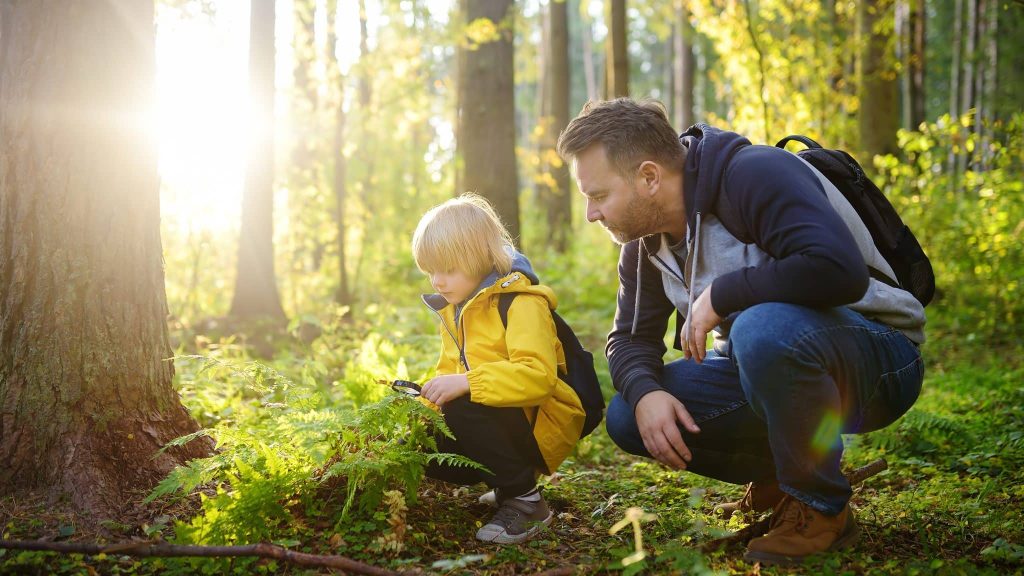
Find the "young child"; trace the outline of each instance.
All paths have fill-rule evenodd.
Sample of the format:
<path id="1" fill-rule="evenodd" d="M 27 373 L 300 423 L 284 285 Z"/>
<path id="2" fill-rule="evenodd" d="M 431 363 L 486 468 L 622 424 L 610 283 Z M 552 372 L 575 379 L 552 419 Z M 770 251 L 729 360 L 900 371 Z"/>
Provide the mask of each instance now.
<path id="1" fill-rule="evenodd" d="M 480 540 L 503 544 L 524 542 L 551 522 L 552 514 L 535 483 L 539 474 L 553 473 L 577 443 L 586 416 L 576 393 L 558 377 L 558 368 L 565 360 L 550 312 L 558 304 L 552 290 L 540 284 L 527 259 L 513 249 L 511 239 L 491 206 L 482 197 L 467 194 L 432 208 L 422 217 L 411 244 L 417 267 L 428 276 L 436 294 L 424 295 L 423 300 L 440 319 L 441 353 L 436 377 L 422 385 L 422 397 L 439 407 L 456 439 L 440 438 L 438 451 L 461 454 L 485 466 L 491 473 L 461 467 L 433 465 L 426 472 L 430 477 L 463 485 L 483 482 L 493 489 L 498 512 L 475 535 Z M 498 310 L 500 294 L 516 293 L 507 315 L 507 330 Z"/>

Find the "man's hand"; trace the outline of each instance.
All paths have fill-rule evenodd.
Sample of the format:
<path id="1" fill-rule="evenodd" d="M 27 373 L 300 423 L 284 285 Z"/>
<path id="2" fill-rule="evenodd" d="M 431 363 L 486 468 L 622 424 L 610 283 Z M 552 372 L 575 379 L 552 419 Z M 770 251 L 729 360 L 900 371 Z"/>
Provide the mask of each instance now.
<path id="1" fill-rule="evenodd" d="M 465 374 L 449 374 L 447 375 L 437 376 L 424 384 L 421 389 L 421 396 L 439 406 L 443 406 L 444 404 L 461 396 L 469 393 L 470 389 L 469 383 Z"/>
<path id="2" fill-rule="evenodd" d="M 712 286 L 708 286 L 695 301 L 692 308 L 689 312 L 688 322 L 684 323 L 684 330 L 690 331 L 681 335 L 685 346 L 684 353 L 686 359 L 693 358 L 700 364 L 706 356 L 706 349 L 707 335 L 724 319 L 716 313 L 711 303 L 711 290 Z"/>
<path id="3" fill-rule="evenodd" d="M 644 395 L 637 404 L 635 411 L 636 421 L 647 451 L 657 460 L 674 469 L 685 470 L 688 462 L 692 459 L 692 454 L 684 442 L 678 427 L 681 423 L 690 433 L 699 433 L 700 430 L 682 403 L 669 393 L 662 390 L 658 390 Z"/>

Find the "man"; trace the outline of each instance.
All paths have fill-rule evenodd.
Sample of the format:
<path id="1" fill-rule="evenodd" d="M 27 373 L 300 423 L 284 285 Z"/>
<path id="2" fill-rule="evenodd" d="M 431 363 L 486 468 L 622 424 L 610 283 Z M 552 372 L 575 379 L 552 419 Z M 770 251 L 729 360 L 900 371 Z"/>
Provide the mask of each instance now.
<path id="1" fill-rule="evenodd" d="M 609 405 L 606 424 L 610 436 L 624 451 L 654 458 L 671 467 L 734 483 L 750 483 L 743 500 L 717 507 L 726 514 L 774 510 L 769 533 L 749 543 L 745 559 L 791 565 L 811 554 L 837 549 L 855 542 L 858 531 L 848 503 L 852 490 L 840 470 L 843 433 L 865 432 L 889 425 L 910 408 L 920 392 L 924 369 L 918 346 L 923 342 L 924 310 L 910 293 L 870 277 L 869 266 L 891 278 L 895 275 L 874 246 L 869 233 L 841 193 L 802 159 L 779 148 L 753 145 L 737 134 L 698 124 L 677 138 L 659 103 L 621 99 L 588 104 L 559 137 L 559 153 L 573 164 L 580 191 L 587 199 L 587 220 L 601 223 L 621 246 L 616 317 L 605 351 L 617 393 Z M 676 347 L 684 350 L 684 358 L 664 365 L 664 335 L 672 315 L 676 315 Z M 713 350 L 706 350 L 707 335 L 714 330 Z"/>

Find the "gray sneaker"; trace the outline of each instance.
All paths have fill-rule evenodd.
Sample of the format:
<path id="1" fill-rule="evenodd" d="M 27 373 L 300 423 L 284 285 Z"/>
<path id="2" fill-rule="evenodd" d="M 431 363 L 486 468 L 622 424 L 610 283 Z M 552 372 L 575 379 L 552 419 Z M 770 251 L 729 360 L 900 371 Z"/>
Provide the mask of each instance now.
<path id="1" fill-rule="evenodd" d="M 502 503 L 493 517 L 487 524 L 480 528 L 476 534 L 477 540 L 502 544 L 518 544 L 531 538 L 551 523 L 553 515 L 542 496 L 535 502 L 514 498 L 507 499 Z"/>

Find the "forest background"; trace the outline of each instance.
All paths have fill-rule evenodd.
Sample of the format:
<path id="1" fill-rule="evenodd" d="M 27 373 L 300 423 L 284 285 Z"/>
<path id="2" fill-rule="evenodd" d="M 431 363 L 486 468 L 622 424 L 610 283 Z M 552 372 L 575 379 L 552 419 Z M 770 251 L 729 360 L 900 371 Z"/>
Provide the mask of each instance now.
<path id="1" fill-rule="evenodd" d="M 830 573 L 1020 573 L 1024 555 L 1024 389 L 1021 385 L 1024 177 L 1024 4 L 1016 0 L 457 0 L 206 0 L 5 2 L 0 5 L 0 524 L 3 539 L 113 542 L 131 539 L 207 545 L 271 541 L 306 552 L 342 555 L 396 571 L 507 574 L 563 568 L 569 572 L 742 573 L 754 570 L 735 549 L 703 554 L 695 546 L 742 526 L 710 515 L 712 503 L 738 495 L 739 488 L 668 470 L 619 453 L 599 429 L 544 486 L 559 518 L 549 532 L 528 545 L 498 549 L 476 544 L 477 494 L 421 479 L 437 418 L 375 382 L 379 379 L 428 379 L 437 355 L 436 319 L 418 301 L 429 286 L 411 260 L 409 238 L 423 210 L 469 189 L 491 199 L 597 361 L 607 396 L 613 393 L 601 352 L 614 310 L 616 248 L 598 226 L 587 225 L 567 168 L 552 150 L 558 133 L 587 100 L 627 95 L 661 99 L 679 131 L 697 120 L 737 131 L 764 145 L 796 132 L 855 153 L 917 234 L 935 266 L 939 290 L 929 312 L 925 391 L 913 411 L 885 430 L 849 439 L 845 461 L 851 468 L 884 456 L 890 468 L 860 487 L 853 502 L 865 534 L 855 549 L 813 560 L 808 571 Z M 0 549 L 0 573 L 301 572 L 297 567 L 268 559 L 136 559 L 126 555 L 71 556 Z M 608 533 L 632 506 L 653 514 L 637 530 Z"/>

